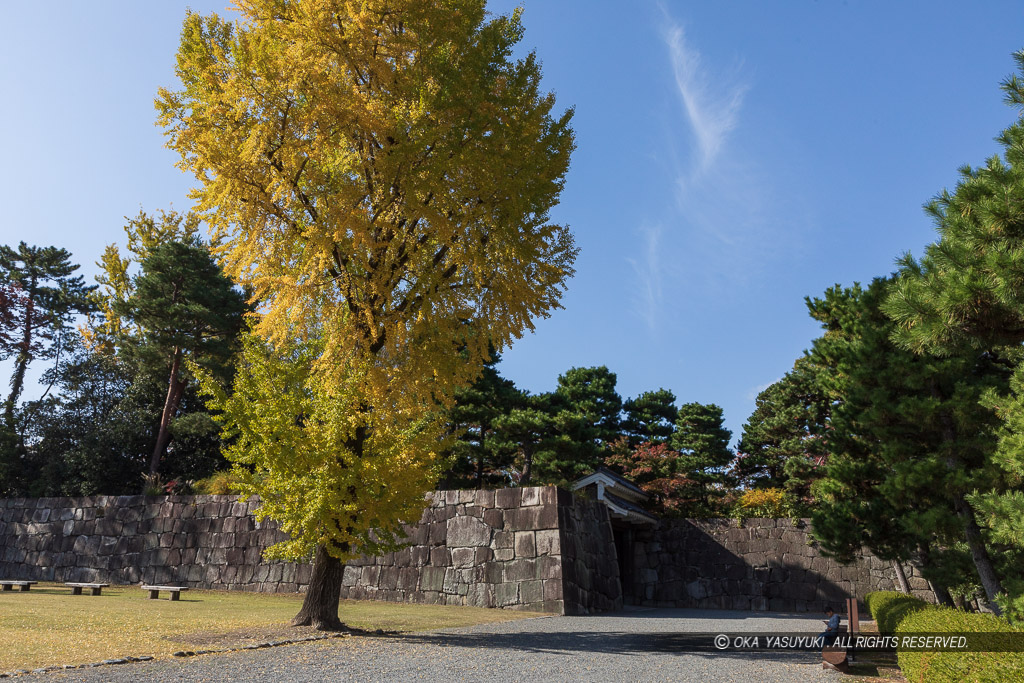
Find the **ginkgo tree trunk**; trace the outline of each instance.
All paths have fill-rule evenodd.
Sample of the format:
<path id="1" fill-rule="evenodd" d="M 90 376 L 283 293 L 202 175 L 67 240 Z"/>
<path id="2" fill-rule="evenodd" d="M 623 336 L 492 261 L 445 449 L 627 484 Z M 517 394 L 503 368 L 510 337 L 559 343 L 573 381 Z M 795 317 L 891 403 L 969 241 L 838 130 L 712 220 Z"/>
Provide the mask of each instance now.
<path id="1" fill-rule="evenodd" d="M 337 628 L 338 583 L 345 559 L 376 548 L 377 531 L 416 518 L 409 495 L 421 511 L 429 477 L 421 468 L 434 462 L 433 414 L 478 375 L 491 347 L 500 350 L 557 307 L 577 253 L 571 233 L 548 217 L 561 192 L 573 145 L 570 111 L 554 115 L 554 96 L 540 90 L 540 67 L 533 53 L 515 61 L 511 54 L 523 31 L 518 10 L 510 16 L 487 15 L 484 0 L 361 0 L 237 0 L 239 23 L 191 14 L 184 21 L 177 70 L 181 89 L 160 91 L 156 106 L 170 146 L 200 182 L 192 195 L 221 246 L 218 252 L 228 272 L 252 291 L 259 306 L 253 333 L 267 342 L 266 361 L 243 362 L 234 384 L 273 387 L 273 378 L 287 375 L 289 359 L 301 356 L 307 372 L 288 392 L 263 392 L 293 406 L 309 401 L 311 407 L 292 412 L 288 430 L 300 451 L 279 448 L 280 412 L 254 404 L 225 412 L 228 429 L 247 429 L 251 462 L 236 449 L 231 456 L 253 473 L 247 492 L 260 494 L 264 509 L 293 536 L 283 556 L 314 556 L 313 575 L 298 623 Z"/>

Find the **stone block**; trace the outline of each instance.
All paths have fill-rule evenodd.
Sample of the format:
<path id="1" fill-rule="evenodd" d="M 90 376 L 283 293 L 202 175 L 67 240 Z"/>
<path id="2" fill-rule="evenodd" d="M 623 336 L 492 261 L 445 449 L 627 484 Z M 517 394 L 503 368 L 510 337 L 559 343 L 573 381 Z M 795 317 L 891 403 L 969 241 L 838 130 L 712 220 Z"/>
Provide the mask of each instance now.
<path id="1" fill-rule="evenodd" d="M 500 548 L 494 551 L 494 559 L 501 561 L 507 561 L 515 559 L 515 552 L 513 548 Z"/>
<path id="2" fill-rule="evenodd" d="M 472 567 L 475 562 L 476 549 L 471 547 L 455 548 L 451 550 L 452 562 L 452 566 L 458 568 Z"/>
<path id="3" fill-rule="evenodd" d="M 459 547 L 473 547 L 490 545 L 492 529 L 476 517 L 455 517 L 447 521 L 447 545 L 452 548 Z"/>
<path id="4" fill-rule="evenodd" d="M 514 533 L 510 531 L 496 531 L 493 536 L 492 547 L 496 549 L 503 548 L 514 548 Z"/>
<path id="5" fill-rule="evenodd" d="M 442 589 L 445 594 L 457 594 L 458 574 L 454 568 L 449 567 L 445 569 L 445 574 L 442 586 Z"/>
<path id="6" fill-rule="evenodd" d="M 537 554 L 535 535 L 534 531 L 521 531 L 515 533 L 515 556 L 518 558 L 534 558 Z"/>
<path id="7" fill-rule="evenodd" d="M 438 546 L 430 549 L 430 564 L 434 566 L 444 567 L 449 565 L 451 561 L 450 550 L 444 546 Z"/>
<path id="8" fill-rule="evenodd" d="M 504 515 L 502 509 L 493 508 L 491 509 L 484 509 L 482 518 L 485 524 L 495 529 L 502 529 L 504 524 Z"/>
<path id="9" fill-rule="evenodd" d="M 485 509 L 494 508 L 495 506 L 495 491 L 491 490 L 477 490 L 475 498 L 475 505 Z"/>
<path id="10" fill-rule="evenodd" d="M 445 574 L 445 568 L 441 567 L 431 567 L 429 566 L 422 569 L 420 575 L 420 589 L 424 591 L 432 591 L 439 592 L 443 590 Z"/>
<path id="11" fill-rule="evenodd" d="M 560 554 L 559 531 L 556 529 L 552 530 L 540 530 L 535 532 L 536 550 L 536 555 L 555 555 Z"/>
<path id="12" fill-rule="evenodd" d="M 405 591 L 415 591 L 421 573 L 418 569 L 409 567 L 399 569 L 398 576 L 397 589 Z"/>
<path id="13" fill-rule="evenodd" d="M 506 581 L 516 581 L 531 580 L 541 578 L 538 563 L 532 559 L 516 559 L 505 564 L 505 577 Z"/>
<path id="14" fill-rule="evenodd" d="M 433 522 L 429 524 L 428 531 L 428 541 L 430 545 L 445 545 L 447 538 L 447 524 L 444 522 Z"/>
<path id="15" fill-rule="evenodd" d="M 493 559 L 495 552 L 489 547 L 476 547 L 474 563 L 480 565 Z"/>
<path id="16" fill-rule="evenodd" d="M 514 582 L 506 582 L 494 586 L 495 605 L 498 607 L 503 607 L 519 603 L 519 584 Z"/>
<path id="17" fill-rule="evenodd" d="M 542 488 L 538 487 L 527 487 L 521 489 L 521 506 L 533 506 L 541 504 L 541 494 Z"/>
<path id="18" fill-rule="evenodd" d="M 520 489 L 512 488 L 507 488 L 495 491 L 495 507 L 507 510 L 519 507 L 521 498 Z"/>

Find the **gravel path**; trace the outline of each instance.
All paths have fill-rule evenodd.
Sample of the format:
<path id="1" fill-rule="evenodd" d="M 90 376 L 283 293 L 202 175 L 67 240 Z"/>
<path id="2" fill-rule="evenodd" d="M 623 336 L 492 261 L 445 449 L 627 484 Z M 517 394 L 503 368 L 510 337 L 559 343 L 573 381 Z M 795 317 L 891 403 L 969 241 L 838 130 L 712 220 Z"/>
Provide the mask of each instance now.
<path id="1" fill-rule="evenodd" d="M 812 652 L 751 653 L 708 650 L 679 650 L 687 632 L 775 633 L 818 630 L 822 617 L 711 610 L 637 610 L 585 617 L 546 617 L 426 633 L 328 640 L 267 649 L 129 664 L 21 677 L 17 680 L 104 681 L 120 682 L 151 681 L 389 681 L 689 681 L 833 681 L 837 675 L 821 670 L 820 654 Z"/>

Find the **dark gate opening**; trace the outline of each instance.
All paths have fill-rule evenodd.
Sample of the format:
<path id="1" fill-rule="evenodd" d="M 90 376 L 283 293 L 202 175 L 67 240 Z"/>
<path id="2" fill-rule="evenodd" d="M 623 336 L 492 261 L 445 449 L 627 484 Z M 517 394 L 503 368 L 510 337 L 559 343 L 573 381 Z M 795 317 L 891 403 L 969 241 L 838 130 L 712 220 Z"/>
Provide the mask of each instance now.
<path id="1" fill-rule="evenodd" d="M 634 604 L 633 599 L 634 588 L 633 575 L 633 530 L 627 526 L 622 526 L 613 523 L 613 534 L 619 572 L 620 583 L 624 604 Z"/>

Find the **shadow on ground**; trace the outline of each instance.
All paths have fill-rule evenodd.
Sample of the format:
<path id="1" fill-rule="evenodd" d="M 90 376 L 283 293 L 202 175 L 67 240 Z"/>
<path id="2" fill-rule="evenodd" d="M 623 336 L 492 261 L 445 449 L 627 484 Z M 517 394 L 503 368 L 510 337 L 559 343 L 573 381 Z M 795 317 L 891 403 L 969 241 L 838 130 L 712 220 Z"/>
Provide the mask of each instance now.
<path id="1" fill-rule="evenodd" d="M 419 633 L 390 635 L 384 637 L 397 639 L 405 643 L 449 647 L 502 649 L 526 653 L 541 653 L 623 655 L 643 656 L 655 653 L 685 655 L 703 657 L 813 664 L 821 661 L 821 651 L 717 649 L 711 636 L 706 634 L 680 633 L 575 632 L 553 632 L 537 631 L 513 633 Z"/>

